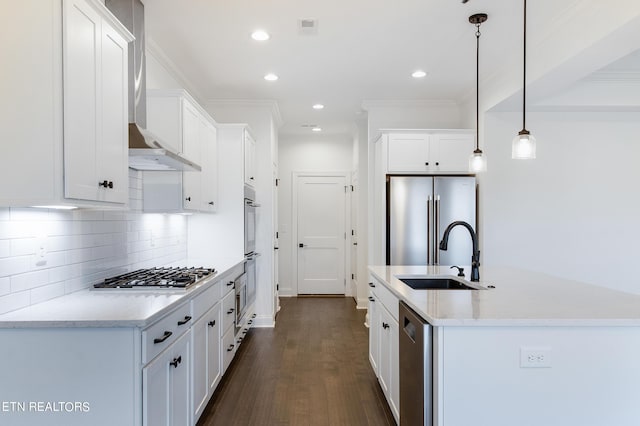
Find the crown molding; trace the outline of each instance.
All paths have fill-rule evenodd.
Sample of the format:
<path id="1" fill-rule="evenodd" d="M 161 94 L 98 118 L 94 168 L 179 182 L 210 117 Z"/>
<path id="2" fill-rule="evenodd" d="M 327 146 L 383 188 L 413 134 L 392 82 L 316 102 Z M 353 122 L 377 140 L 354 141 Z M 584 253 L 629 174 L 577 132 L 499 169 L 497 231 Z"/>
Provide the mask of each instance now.
<path id="1" fill-rule="evenodd" d="M 210 98 L 206 100 L 206 104 L 212 106 L 229 106 L 258 109 L 267 109 L 271 114 L 278 129 L 283 125 L 283 121 L 277 101 L 265 99 L 222 99 Z"/>

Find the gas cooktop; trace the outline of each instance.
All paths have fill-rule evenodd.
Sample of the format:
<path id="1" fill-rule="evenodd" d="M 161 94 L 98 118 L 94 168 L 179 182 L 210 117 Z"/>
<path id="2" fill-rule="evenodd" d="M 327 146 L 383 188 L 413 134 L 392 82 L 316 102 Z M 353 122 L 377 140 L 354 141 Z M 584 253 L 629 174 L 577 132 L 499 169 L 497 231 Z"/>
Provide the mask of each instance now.
<path id="1" fill-rule="evenodd" d="M 205 268 L 168 267 L 164 268 L 158 268 L 142 269 L 105 279 L 102 283 L 93 284 L 95 289 L 186 289 L 201 280 L 209 276 L 215 275 L 217 271 L 212 268 Z"/>

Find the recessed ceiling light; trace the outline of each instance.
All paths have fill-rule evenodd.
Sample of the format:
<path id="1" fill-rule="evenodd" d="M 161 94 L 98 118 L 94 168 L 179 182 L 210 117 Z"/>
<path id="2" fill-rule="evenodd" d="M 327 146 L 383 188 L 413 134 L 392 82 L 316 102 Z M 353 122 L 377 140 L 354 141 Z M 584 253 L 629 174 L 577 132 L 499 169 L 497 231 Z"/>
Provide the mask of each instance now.
<path id="1" fill-rule="evenodd" d="M 252 31 L 251 37 L 253 40 L 260 41 L 265 41 L 270 39 L 270 34 L 263 30 L 257 30 L 253 32 Z"/>
<path id="2" fill-rule="evenodd" d="M 313 127 L 311 130 L 314 132 L 320 132 L 323 130 L 319 127 Z"/>
<path id="3" fill-rule="evenodd" d="M 320 110 L 324 108 L 324 105 L 322 104 L 314 104 L 313 107 L 313 109 Z"/>
<path id="4" fill-rule="evenodd" d="M 425 71 L 421 70 L 416 70 L 411 74 L 413 78 L 422 78 L 426 76 L 427 74 Z"/>
<path id="5" fill-rule="evenodd" d="M 272 73 L 271 73 L 264 75 L 264 79 L 268 81 L 274 81 L 278 80 L 279 77 L 276 75 Z"/>

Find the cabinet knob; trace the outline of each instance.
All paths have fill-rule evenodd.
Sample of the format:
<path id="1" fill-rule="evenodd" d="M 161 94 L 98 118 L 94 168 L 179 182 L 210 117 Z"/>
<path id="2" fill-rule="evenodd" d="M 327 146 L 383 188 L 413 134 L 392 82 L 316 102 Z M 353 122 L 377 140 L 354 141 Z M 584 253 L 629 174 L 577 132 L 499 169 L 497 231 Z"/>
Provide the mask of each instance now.
<path id="1" fill-rule="evenodd" d="M 370 300 L 368 301 L 375 302 L 375 299 L 374 298 L 370 296 L 368 299 Z"/>
<path id="2" fill-rule="evenodd" d="M 425 165 L 428 166 L 429 164 L 429 162 L 425 162 Z"/>
<path id="3" fill-rule="evenodd" d="M 375 288 L 375 284 L 373 282 L 369 282 L 368 285 L 373 288 Z"/>
<path id="4" fill-rule="evenodd" d="M 114 186 L 113 182 L 111 181 L 104 180 L 104 181 L 98 183 L 98 184 L 100 187 L 109 188 L 113 188 Z"/>
<path id="5" fill-rule="evenodd" d="M 212 202 L 211 200 L 208 204 L 213 206 L 214 204 L 213 200 Z"/>
<path id="6" fill-rule="evenodd" d="M 382 325 L 383 329 L 388 329 L 390 327 L 388 323 L 384 323 L 383 321 Z"/>
<path id="7" fill-rule="evenodd" d="M 191 201 L 191 197 L 186 197 L 185 200 L 190 202 Z"/>
<path id="8" fill-rule="evenodd" d="M 229 281 L 227 284 L 227 286 L 231 286 L 234 285 L 234 281 Z"/>
<path id="9" fill-rule="evenodd" d="M 234 346 L 233 344 L 230 344 L 229 348 L 226 350 L 229 352 L 233 350 Z"/>
<path id="10" fill-rule="evenodd" d="M 231 314 L 233 313 L 235 309 L 233 308 L 232 308 L 228 310 L 227 313 L 227 314 Z"/>
<path id="11" fill-rule="evenodd" d="M 436 162 L 435 165 L 438 166 L 439 166 L 439 162 Z"/>
<path id="12" fill-rule="evenodd" d="M 182 360 L 181 357 L 181 356 L 178 357 L 173 359 L 169 364 L 175 368 L 177 368 L 178 364 L 180 364 Z"/>
<path id="13" fill-rule="evenodd" d="M 213 321 L 211 321 L 207 324 L 211 327 L 214 327 L 216 323 L 214 319 Z"/>

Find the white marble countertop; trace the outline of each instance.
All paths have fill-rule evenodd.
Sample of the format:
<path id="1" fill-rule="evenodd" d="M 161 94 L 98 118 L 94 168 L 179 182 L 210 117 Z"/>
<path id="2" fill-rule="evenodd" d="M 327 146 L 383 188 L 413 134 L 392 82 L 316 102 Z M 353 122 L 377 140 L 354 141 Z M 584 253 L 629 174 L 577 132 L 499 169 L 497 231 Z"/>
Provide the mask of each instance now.
<path id="1" fill-rule="evenodd" d="M 480 268 L 481 281 L 477 284 L 485 288 L 481 290 L 414 290 L 399 280 L 396 276 L 417 275 L 455 275 L 456 271 L 446 266 L 369 266 L 370 272 L 381 281 L 396 295 L 432 325 L 439 326 L 640 326 L 640 296 L 529 271 L 504 268 Z M 468 265 L 464 271 L 471 271 Z M 493 289 L 485 289 L 493 284 Z"/>
<path id="2" fill-rule="evenodd" d="M 146 327 L 176 308 L 181 304 L 205 290 L 227 271 L 245 260 L 243 259 L 228 259 L 213 263 L 188 260 L 178 262 L 172 266 L 200 265 L 213 265 L 218 273 L 214 276 L 204 280 L 186 290 L 139 290 L 131 289 L 97 290 L 89 289 L 79 291 L 21 309 L 0 315 L 0 328 L 82 327 Z"/>

